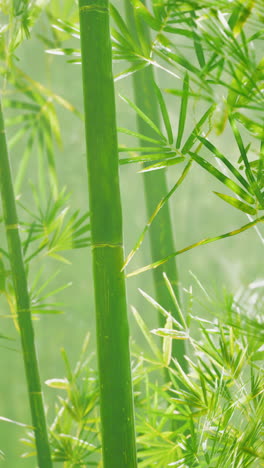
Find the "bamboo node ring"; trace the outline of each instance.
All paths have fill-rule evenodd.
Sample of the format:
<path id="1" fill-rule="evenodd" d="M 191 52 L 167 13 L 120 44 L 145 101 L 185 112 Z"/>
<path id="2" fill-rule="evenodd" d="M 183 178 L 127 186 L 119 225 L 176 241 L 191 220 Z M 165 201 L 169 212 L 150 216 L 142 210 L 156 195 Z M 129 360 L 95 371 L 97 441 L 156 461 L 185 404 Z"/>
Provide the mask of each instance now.
<path id="1" fill-rule="evenodd" d="M 121 247 L 122 249 L 123 245 L 121 243 L 113 244 L 115 243 L 109 244 L 111 243 L 99 243 L 91 245 L 92 250 L 94 248 L 110 247 L 111 248 L 119 248 Z"/>
<path id="2" fill-rule="evenodd" d="M 85 12 L 96 11 L 100 13 L 108 13 L 109 9 L 109 8 L 104 6 L 98 5 L 88 5 L 80 7 L 80 12 Z"/>
<path id="3" fill-rule="evenodd" d="M 12 224 L 4 226 L 6 227 L 6 230 L 16 230 L 20 228 L 19 224 Z"/>

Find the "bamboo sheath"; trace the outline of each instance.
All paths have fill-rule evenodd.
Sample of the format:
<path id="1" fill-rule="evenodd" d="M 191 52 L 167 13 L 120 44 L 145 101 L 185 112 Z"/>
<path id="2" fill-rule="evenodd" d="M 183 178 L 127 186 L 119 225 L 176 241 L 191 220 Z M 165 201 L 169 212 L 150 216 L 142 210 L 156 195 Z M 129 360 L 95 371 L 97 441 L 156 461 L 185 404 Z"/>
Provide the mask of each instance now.
<path id="1" fill-rule="evenodd" d="M 27 281 L 22 253 L 21 242 L 19 234 L 18 220 L 10 166 L 7 147 L 2 109 L 0 101 L 0 187 L 7 240 L 9 256 L 17 309 L 17 315 L 20 333 L 23 357 L 25 369 L 32 420 L 34 428 L 38 462 L 39 468 L 51 468 L 52 465 L 46 423 L 43 402 L 34 338 Z"/>
<path id="2" fill-rule="evenodd" d="M 97 334 L 97 350 L 100 386 L 100 403 L 104 468 L 133 468 L 137 467 L 133 402 L 131 376 L 125 278 L 121 271 L 124 260 L 123 247 L 122 218 L 119 179 L 114 87 L 112 73 L 112 62 L 109 23 L 109 6 L 107 0 L 79 0 L 84 101 L 86 134 L 88 179 L 90 206 L 94 280 Z"/>
<path id="3" fill-rule="evenodd" d="M 159 127 L 160 126 L 159 109 L 154 86 L 154 73 L 151 65 L 133 74 L 133 82 L 135 101 L 136 105 Z M 167 202 L 158 214 L 153 223 L 149 232 L 152 263 L 166 256 L 175 251 L 169 207 Z M 157 300 L 166 310 L 172 311 L 175 318 L 179 321 L 179 316 L 167 289 L 163 276 L 163 272 L 165 272 L 173 286 L 175 294 L 180 304 L 180 297 L 178 285 L 178 274 L 175 259 L 172 259 L 161 267 L 153 270 L 153 274 L 154 284 Z M 147 173 L 143 173 L 143 178 L 147 215 L 149 219 L 157 205 L 160 201 L 168 192 L 165 169 Z M 172 354 L 186 371 L 187 367 L 184 356 L 185 352 L 185 346 L 183 341 L 179 340 L 173 340 L 173 347 Z M 149 137 L 156 138 L 154 131 L 137 115 L 137 125 L 139 133 Z M 135 25 L 133 18 L 133 10 L 131 7 L 130 0 L 124 0 L 125 2 L 127 20 L 131 30 L 136 35 Z M 150 39 L 148 28 L 146 24 L 142 24 L 141 29 L 144 33 L 147 42 L 149 43 Z M 164 318 L 159 313 L 159 323 L 160 327 L 164 327 Z M 141 139 L 140 146 L 150 146 L 150 142 Z"/>

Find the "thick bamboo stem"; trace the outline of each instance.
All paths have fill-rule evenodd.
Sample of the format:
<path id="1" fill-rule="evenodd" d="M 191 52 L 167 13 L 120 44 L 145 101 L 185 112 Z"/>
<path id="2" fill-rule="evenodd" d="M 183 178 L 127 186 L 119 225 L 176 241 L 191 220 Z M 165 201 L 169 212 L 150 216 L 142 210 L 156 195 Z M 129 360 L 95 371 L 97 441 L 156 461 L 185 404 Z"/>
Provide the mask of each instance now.
<path id="1" fill-rule="evenodd" d="M 111 47 L 109 24 L 109 6 L 107 0 L 79 0 L 84 99 L 89 193 L 90 203 L 92 243 L 97 332 L 97 349 L 100 385 L 100 401 L 104 468 L 133 468 L 137 467 L 134 420 L 129 344 L 129 334 L 127 314 L 125 278 L 121 271 L 124 260 L 123 249 L 122 218 L 119 178 L 114 87 L 113 83 Z"/>
<path id="2" fill-rule="evenodd" d="M 34 332 L 32 324 L 29 295 L 26 275 L 22 252 L 13 186 L 5 133 L 2 109 L 0 101 L 0 189 L 2 201 L 4 220 L 8 245 L 9 256 L 17 308 L 17 315 L 20 332 L 22 349 L 32 418 L 34 429 L 39 468 L 51 468 L 52 465 L 43 402 L 34 337 Z"/>
<path id="3" fill-rule="evenodd" d="M 159 109 L 154 86 L 154 74 L 152 66 L 148 67 L 133 74 L 133 82 L 135 101 L 136 105 L 146 114 L 159 126 L 160 122 L 159 115 Z M 150 243 L 152 262 L 154 262 L 165 257 L 175 250 L 174 245 L 169 205 L 165 204 L 157 216 L 152 225 L 150 231 Z M 153 269 L 154 285 L 157 299 L 160 304 L 169 311 L 174 311 L 174 317 L 178 320 L 179 316 L 175 310 L 175 306 L 168 292 L 163 276 L 164 271 L 174 287 L 174 291 L 178 301 L 180 304 L 180 297 L 178 283 L 178 274 L 175 259 L 171 259 L 161 268 Z M 168 192 L 165 170 L 160 170 L 147 173 L 143 173 L 143 177 L 147 215 L 149 219 L 160 201 Z M 185 348 L 184 342 L 180 340 L 173 340 L 173 355 L 178 361 L 186 371 Z M 154 131 L 137 115 L 137 124 L 139 132 L 144 135 L 149 137 L 156 138 Z M 128 22 L 132 31 L 136 35 L 132 8 L 129 0 L 125 0 L 126 13 Z M 149 32 L 146 24 L 140 26 L 144 32 L 147 42 L 149 42 Z M 159 313 L 159 318 L 160 326 L 164 327 L 164 319 Z M 150 146 L 149 142 L 142 140 L 140 146 Z"/>

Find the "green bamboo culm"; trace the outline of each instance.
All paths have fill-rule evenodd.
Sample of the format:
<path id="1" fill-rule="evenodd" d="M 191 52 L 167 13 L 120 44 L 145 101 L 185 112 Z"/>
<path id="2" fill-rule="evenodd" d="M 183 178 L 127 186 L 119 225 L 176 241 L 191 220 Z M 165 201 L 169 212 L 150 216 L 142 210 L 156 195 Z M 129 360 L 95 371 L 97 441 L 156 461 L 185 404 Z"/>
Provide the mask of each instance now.
<path id="1" fill-rule="evenodd" d="M 160 122 L 158 101 L 156 97 L 155 88 L 153 67 L 151 65 L 135 73 L 132 78 L 136 105 L 159 127 Z M 150 245 L 152 261 L 153 262 L 165 257 L 175 250 L 172 229 L 171 219 L 169 209 L 169 205 L 165 204 L 155 219 L 150 230 Z M 154 269 L 153 274 L 154 284 L 157 301 L 167 310 L 175 312 L 173 314 L 177 321 L 179 318 L 171 297 L 168 292 L 163 276 L 163 271 L 167 275 L 172 285 L 179 304 L 180 304 L 180 297 L 178 283 L 178 273 L 175 259 L 171 259 L 161 268 Z M 165 170 L 160 170 L 143 173 L 143 179 L 146 205 L 147 215 L 149 219 L 157 205 L 160 201 L 168 192 Z M 179 340 L 173 340 L 173 346 L 172 353 L 184 370 L 187 371 L 187 364 L 184 357 L 185 353 L 185 345 L 183 341 Z M 137 125 L 139 133 L 149 137 L 156 138 L 156 135 L 149 125 L 137 115 Z M 132 6 L 129 0 L 124 0 L 127 20 L 131 30 L 136 38 L 136 31 Z M 151 42 L 147 25 L 142 23 L 141 26 L 141 31 L 144 35 L 147 43 Z M 141 139 L 140 144 L 141 147 L 150 146 L 149 142 Z M 164 327 L 164 319 L 159 313 L 159 323 L 160 327 Z"/>
<path id="2" fill-rule="evenodd" d="M 34 428 L 37 456 L 39 468 L 52 468 L 52 464 L 44 409 L 34 338 L 34 332 L 32 324 L 30 305 L 26 273 L 22 253 L 15 199 L 5 133 L 3 113 L 0 99 L 0 190 L 1 194 L 5 227 L 8 245 L 9 258 L 16 301 L 17 315 L 20 333 L 22 350 L 26 376 L 32 420 Z"/>
<path id="3" fill-rule="evenodd" d="M 104 468 L 133 468 L 137 467 L 134 421 L 133 398 L 131 376 L 125 278 L 121 271 L 124 261 L 121 202 L 120 195 L 114 85 L 113 86 L 111 45 L 109 26 L 109 5 L 107 0 L 79 0 L 83 82 L 86 135 L 88 178 L 91 221 L 91 227 L 97 334 L 97 350 L 100 386 L 100 404 Z"/>

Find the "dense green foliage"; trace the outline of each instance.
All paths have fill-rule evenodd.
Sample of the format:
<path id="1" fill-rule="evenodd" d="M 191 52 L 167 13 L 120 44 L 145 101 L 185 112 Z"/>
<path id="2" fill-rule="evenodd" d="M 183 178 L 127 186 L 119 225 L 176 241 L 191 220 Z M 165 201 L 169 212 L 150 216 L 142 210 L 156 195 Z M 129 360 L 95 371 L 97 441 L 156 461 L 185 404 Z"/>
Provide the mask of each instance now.
<path id="1" fill-rule="evenodd" d="M 13 169 L 14 191 L 5 161 L 7 154 L 4 134 L 1 130 L 1 179 L 3 210 L 0 214 L 1 232 L 0 265 L 1 351 L 6 369 L 22 356 L 27 369 L 29 353 L 37 374 L 32 327 L 23 324 L 21 310 L 31 311 L 26 320 L 43 318 L 35 326 L 40 354 L 40 373 L 49 386 L 66 391 L 53 409 L 53 392 L 46 387 L 49 405 L 48 421 L 55 417 L 49 431 L 52 457 L 66 466 L 102 466 L 102 450 L 105 466 L 124 464 L 119 458 L 118 448 L 121 440 L 132 467 L 136 465 L 134 448 L 126 298 L 126 286 L 136 323 L 148 342 L 148 351 L 138 337 L 133 345 L 132 370 L 136 416 L 138 463 L 139 467 L 257 467 L 263 465 L 263 317 L 263 268 L 260 260 L 263 248 L 264 170 L 263 99 L 264 67 L 262 54 L 264 9 L 262 0 L 190 0 L 178 2 L 131 0 L 128 5 L 135 21 L 126 20 L 119 1 L 110 7 L 113 66 L 115 81 L 118 129 L 116 129 L 108 21 L 108 1 L 102 0 L 103 14 L 88 2 L 79 3 L 90 11 L 81 21 L 81 35 L 77 1 L 0 1 L 0 56 L 1 90 L 8 147 Z M 4 405 L 1 409 L 1 427 L 16 428 L 28 422 L 21 373 L 14 371 L 3 381 Z M 189 268 L 200 278 L 218 283 L 218 291 L 231 280 L 240 288 L 234 297 L 226 293 L 220 302 L 216 302 L 195 275 L 194 294 L 189 286 Z M 98 375 L 86 340 L 77 367 L 72 371 L 70 361 L 77 356 L 80 339 L 92 329 L 90 349 L 95 348 L 91 315 L 96 308 Z M 88 153 L 89 209 L 87 214 L 84 139 L 81 90 L 81 59 L 83 63 L 86 131 Z M 148 222 L 142 217 L 142 204 L 135 167 L 144 175 Z M 32 431 L 25 440 L 30 456 L 38 450 L 39 466 L 41 449 Z M 124 261 L 121 206 L 118 177 L 120 173 L 126 244 L 130 252 Z M 58 350 L 62 344 L 70 355 L 63 352 L 67 377 L 61 378 Z M 89 253 L 90 245 L 93 251 L 95 303 L 93 307 Z M 139 275 L 149 270 L 154 272 L 155 292 L 147 295 L 149 274 Z M 23 353 L 17 352 L 14 326 L 21 335 Z M 15 453 L 13 459 L 7 454 L 7 466 L 20 466 Z M 17 294 L 15 276 L 23 281 L 22 296 Z M 4 231 L 4 226 L 15 212 L 11 224 L 21 228 Z M 135 103 L 129 90 L 131 76 L 135 83 Z M 145 303 L 134 294 L 135 285 L 140 287 Z M 76 281 L 72 293 L 67 291 L 69 278 Z M 149 235 L 151 258 L 146 255 L 145 244 Z M 69 181 L 74 192 L 70 197 L 64 186 Z M 118 459 L 107 460 L 110 446 Z M 28 382 L 36 381 L 39 395 L 39 378 L 29 377 Z M 57 303 L 57 295 L 62 292 L 64 303 Z M 158 327 L 153 314 L 154 308 L 160 318 Z M 104 338 L 109 332 L 113 339 L 109 345 Z M 16 237 L 17 253 L 12 246 L 13 233 Z M 132 337 L 136 334 L 135 322 L 131 321 Z M 44 428 L 44 412 L 42 407 L 40 425 Z M 56 315 L 67 310 L 66 319 Z M 128 410 L 121 424 L 123 407 Z M 165 187 L 165 169 L 170 189 Z M 170 221 L 169 210 L 175 198 Z M 178 260 L 178 277 L 176 272 L 175 256 Z M 79 44 L 82 35 L 82 60 Z M 27 304 L 18 302 L 23 295 Z M 57 264 L 62 271 L 59 281 Z M 174 230 L 177 246 L 173 247 Z"/>

